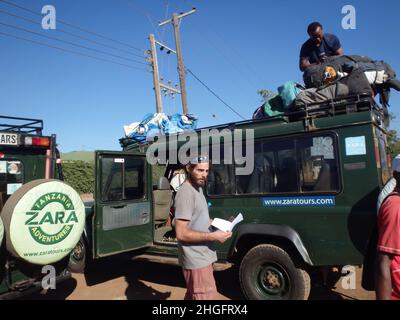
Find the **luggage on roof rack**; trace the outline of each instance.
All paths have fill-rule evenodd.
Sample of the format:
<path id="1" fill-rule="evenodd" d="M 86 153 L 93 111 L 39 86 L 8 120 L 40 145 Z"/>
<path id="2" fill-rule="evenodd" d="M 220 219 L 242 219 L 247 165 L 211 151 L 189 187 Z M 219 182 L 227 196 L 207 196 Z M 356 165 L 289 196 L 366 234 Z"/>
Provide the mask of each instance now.
<path id="1" fill-rule="evenodd" d="M 297 121 L 303 118 L 314 117 L 320 117 L 333 116 L 365 111 L 374 110 L 382 114 L 383 118 L 387 116 L 387 110 L 378 105 L 370 93 L 361 93 L 363 94 L 353 95 L 345 97 L 329 99 L 322 102 L 304 103 L 303 104 L 297 103 L 296 105 L 296 109 L 288 114 L 291 121 Z"/>

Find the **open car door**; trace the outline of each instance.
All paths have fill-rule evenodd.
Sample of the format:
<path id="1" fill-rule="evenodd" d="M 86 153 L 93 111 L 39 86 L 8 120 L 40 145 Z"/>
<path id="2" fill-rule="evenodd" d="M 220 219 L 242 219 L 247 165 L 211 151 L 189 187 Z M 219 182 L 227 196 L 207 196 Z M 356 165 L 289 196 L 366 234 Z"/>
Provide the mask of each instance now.
<path id="1" fill-rule="evenodd" d="M 94 257 L 100 257 L 115 254 L 126 251 L 142 248 L 152 244 L 152 229 L 151 206 L 150 193 L 151 195 L 151 187 L 148 182 L 150 167 L 147 163 L 145 154 L 139 153 L 114 152 L 96 151 L 95 211 L 93 225 Z"/>

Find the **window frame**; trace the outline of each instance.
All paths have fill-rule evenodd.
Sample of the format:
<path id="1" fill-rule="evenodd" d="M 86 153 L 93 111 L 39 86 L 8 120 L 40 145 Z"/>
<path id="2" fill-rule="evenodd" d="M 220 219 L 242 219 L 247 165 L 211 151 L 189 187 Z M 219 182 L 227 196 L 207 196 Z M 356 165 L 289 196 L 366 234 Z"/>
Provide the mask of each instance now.
<path id="1" fill-rule="evenodd" d="M 342 172 L 339 159 L 340 159 L 340 153 L 339 136 L 337 132 L 333 131 L 325 131 L 321 132 L 316 132 L 309 134 L 298 134 L 281 137 L 263 137 L 255 139 L 255 143 L 261 141 L 265 143 L 271 141 L 294 140 L 294 149 L 296 156 L 296 169 L 299 174 L 298 153 L 298 141 L 299 139 L 319 137 L 331 137 L 333 144 L 333 152 L 334 152 L 337 170 L 338 186 L 338 191 L 315 191 L 307 192 L 301 191 L 297 192 L 276 192 L 264 193 L 266 192 L 258 193 L 238 193 L 238 185 L 235 177 L 235 193 L 220 195 L 213 195 L 208 193 L 208 188 L 205 186 L 205 191 L 208 198 L 213 199 L 237 197 L 248 197 L 289 196 L 325 195 L 332 195 L 336 196 L 343 192 L 342 176 Z M 234 173 L 236 168 L 236 164 L 234 161 L 233 165 Z M 301 187 L 299 177 L 297 177 L 300 190 Z M 210 170 L 212 166 L 210 163 Z"/>
<path id="2" fill-rule="evenodd" d="M 101 204 L 118 203 L 132 203 L 140 201 L 140 202 L 148 200 L 148 193 L 147 189 L 148 183 L 147 179 L 148 173 L 147 161 L 146 161 L 145 157 L 141 156 L 134 157 L 134 159 L 140 159 L 143 164 L 143 195 L 139 197 L 133 199 L 129 199 L 109 200 L 104 198 L 103 190 L 103 159 L 110 159 L 121 158 L 125 159 L 124 163 L 121 163 L 122 167 L 121 168 L 121 178 L 122 196 L 124 196 L 126 191 L 125 178 L 126 178 L 125 174 L 126 170 L 125 166 L 125 162 L 127 158 L 131 157 L 133 156 L 128 154 L 126 155 L 122 155 L 104 154 L 100 159 L 100 172 L 101 172 L 99 184 L 101 193 L 101 198 L 99 199 Z M 107 181 L 111 178 L 107 174 L 106 188 L 110 189 L 109 188 L 113 180 Z"/>
<path id="3" fill-rule="evenodd" d="M 9 158 L 5 157 L 5 158 L 0 159 L 0 161 L 11 162 L 20 162 L 21 166 L 21 182 L 14 182 L 17 183 L 22 183 L 20 184 L 24 185 L 26 180 L 25 168 L 25 164 L 23 160 L 18 158 Z M 13 194 L 7 194 L 7 181 L 5 181 L 5 194 L 8 198 L 9 197 Z M 6 175 L 8 174 L 7 172 Z"/>

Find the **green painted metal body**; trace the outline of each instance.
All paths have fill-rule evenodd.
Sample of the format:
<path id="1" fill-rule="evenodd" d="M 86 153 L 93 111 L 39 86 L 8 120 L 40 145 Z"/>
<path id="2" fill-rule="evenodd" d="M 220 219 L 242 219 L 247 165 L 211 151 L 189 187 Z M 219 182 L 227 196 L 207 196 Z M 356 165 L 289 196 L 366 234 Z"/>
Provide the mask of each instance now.
<path id="1" fill-rule="evenodd" d="M 109 202 L 105 202 L 101 200 L 101 177 L 96 174 L 96 185 L 93 221 L 93 254 L 95 258 L 125 252 L 134 249 L 151 246 L 152 242 L 152 227 L 151 218 L 147 224 L 136 226 L 130 226 L 109 230 L 104 230 L 104 216 L 103 211 L 106 206 L 110 206 L 121 207 L 129 205 L 142 204 L 147 204 L 149 208 L 148 214 L 150 215 L 151 193 L 151 181 L 146 180 L 145 187 L 145 193 L 144 198 L 132 200 Z M 95 169 L 97 173 L 101 172 L 100 158 L 106 155 L 119 158 L 137 157 L 142 158 L 145 163 L 144 155 L 139 153 L 133 153 L 110 151 L 96 151 L 96 165 Z M 146 172 L 145 177 L 151 177 L 151 167 L 146 164 L 145 167 Z"/>
<path id="2" fill-rule="evenodd" d="M 310 127 L 303 121 L 288 122 L 283 118 L 273 121 L 247 121 L 235 124 L 228 124 L 215 127 L 219 129 L 254 129 L 255 139 L 303 137 L 325 133 L 331 135 L 336 141 L 340 180 L 340 191 L 333 193 L 326 192 L 319 194 L 335 196 L 336 206 L 324 207 L 263 207 L 261 198 L 271 196 L 267 194 L 251 195 L 207 196 L 210 206 L 210 216 L 227 219 L 236 213 L 243 212 L 244 220 L 235 231 L 231 240 L 221 245 L 217 245 L 219 260 L 230 260 L 234 251 L 232 246 L 237 240 L 237 231 L 241 226 L 262 225 L 288 226 L 298 234 L 314 266 L 333 265 L 362 264 L 368 241 L 376 222 L 376 199 L 381 188 L 386 181 L 380 168 L 376 137 L 380 135 L 385 139 L 386 131 L 377 118 L 375 111 L 365 111 L 329 117 L 316 118 Z M 93 239 L 97 252 L 106 252 L 110 254 L 137 248 L 145 249 L 147 253 L 173 256 L 177 254 L 176 246 L 151 243 L 153 235 L 153 221 L 149 222 L 149 227 L 144 226 L 127 228 L 108 233 L 99 231 L 100 219 L 99 212 L 95 212 L 93 223 Z M 366 143 L 366 154 L 351 156 L 346 155 L 346 138 L 364 136 Z M 147 171 L 147 187 L 146 201 L 152 204 L 151 188 L 152 168 L 149 164 Z M 127 154 L 143 156 L 145 149 L 134 146 L 117 154 Z M 118 247 L 114 246 L 113 237 L 118 235 L 120 241 Z M 101 210 L 101 204 L 96 200 L 95 210 Z M 272 196 L 294 196 L 301 194 L 288 194 L 274 195 Z M 94 254 L 95 259 L 102 254 Z"/>
<path id="3" fill-rule="evenodd" d="M 211 204 L 210 213 L 211 217 L 221 217 L 227 219 L 235 212 L 244 212 L 245 219 L 243 223 L 254 224 L 262 224 L 285 225 L 290 227 L 298 233 L 309 255 L 313 265 L 333 265 L 362 264 L 364 252 L 376 220 L 376 200 L 382 183 L 380 172 L 376 165 L 373 133 L 374 127 L 369 113 L 359 114 L 340 116 L 332 118 L 317 119 L 315 125 L 318 129 L 313 132 L 328 132 L 336 136 L 339 148 L 341 184 L 341 190 L 337 193 L 327 193 L 327 195 L 334 195 L 336 199 L 336 205 L 331 207 L 279 207 L 267 208 L 262 206 L 262 198 L 269 195 L 243 195 L 227 196 L 208 199 Z M 288 124 L 256 129 L 256 137 L 280 136 L 290 134 L 297 136 L 309 135 L 299 123 L 292 124 Z M 345 137 L 366 136 L 367 145 L 366 155 L 360 156 L 345 156 Z M 365 163 L 365 168 L 358 170 L 346 170 L 344 166 L 355 163 Z M 230 243 L 226 243 L 220 250 L 227 254 Z M 295 196 L 301 194 L 285 194 L 281 196 Z M 339 127 L 333 129 L 334 125 Z"/>
<path id="4" fill-rule="evenodd" d="M 10 146 L 0 145 L 0 152 L 2 155 L 1 161 L 18 161 L 22 163 L 22 179 L 21 183 L 25 184 L 31 181 L 45 178 L 46 172 L 46 147 L 42 147 L 24 146 L 22 143 L 15 146 Z M 19 283 L 27 282 L 32 280 L 30 274 L 39 268 L 37 266 L 31 267 L 23 263 L 15 263 L 14 259 L 5 252 L 4 246 L 0 258 L 2 264 L 5 263 L 5 258 L 9 261 L 8 265 L 9 269 L 4 271 L 0 278 L 0 299 L 3 294 L 11 292 L 10 288 Z M 26 136 L 47 138 L 51 141 L 51 145 L 55 147 L 56 143 L 55 139 L 55 135 L 50 137 L 42 136 L 40 132 L 36 134 L 32 131 L 43 127 L 35 127 L 26 133 L 24 130 L 25 126 L 20 126 L 21 131 L 12 129 L 4 132 L 11 133 L 16 133 L 19 135 L 18 140 L 22 141 Z M 56 156 L 53 149 L 51 156 L 50 166 L 53 168 L 50 172 L 50 178 L 57 176 L 56 169 Z M 9 197 L 6 193 L 4 184 L 1 191 L 3 206 Z M 41 120 L 35 120 L 35 126 Z M 2 246 L 6 243 L 4 238 Z"/>
<path id="5" fill-rule="evenodd" d="M 17 161 L 21 161 L 23 165 L 23 179 L 24 183 L 30 182 L 30 181 L 44 178 L 45 174 L 45 169 L 46 155 L 45 150 L 41 149 L 26 150 L 18 149 L 6 148 L 2 148 L 1 152 L 5 154 L 4 160 Z"/>

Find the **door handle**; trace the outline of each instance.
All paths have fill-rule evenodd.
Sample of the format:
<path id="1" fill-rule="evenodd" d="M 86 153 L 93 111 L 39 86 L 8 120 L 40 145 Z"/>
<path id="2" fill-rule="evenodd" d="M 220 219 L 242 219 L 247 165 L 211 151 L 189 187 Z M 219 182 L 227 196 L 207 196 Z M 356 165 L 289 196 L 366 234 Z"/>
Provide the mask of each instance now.
<path id="1" fill-rule="evenodd" d="M 121 209 L 126 207 L 126 205 L 120 205 L 118 206 L 113 206 L 110 208 L 117 209 Z"/>

